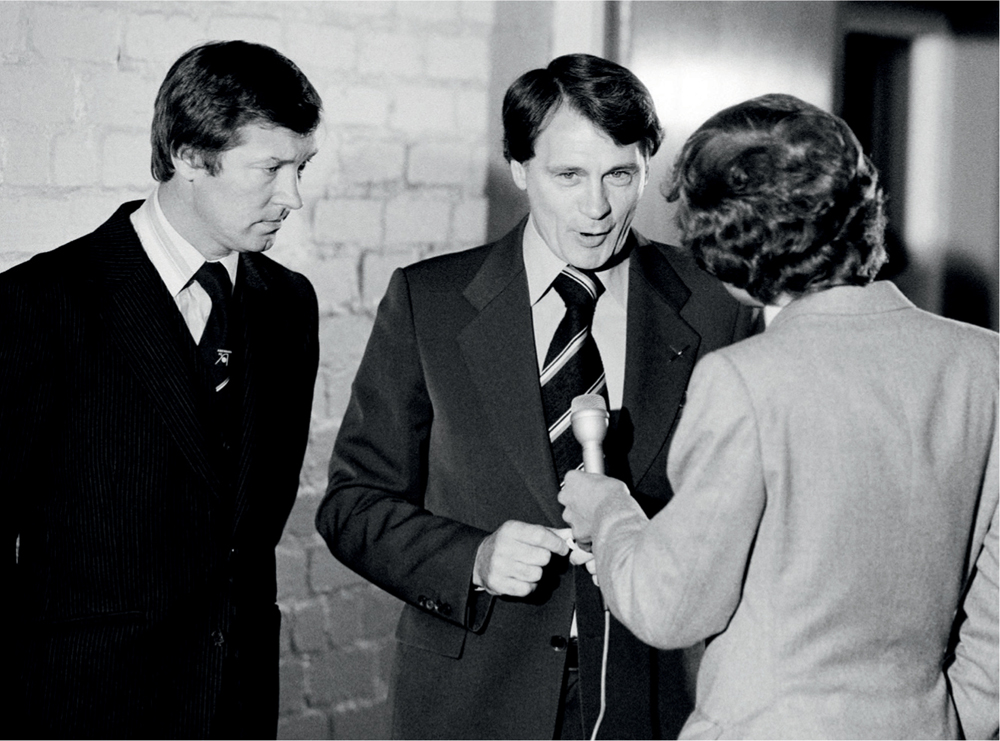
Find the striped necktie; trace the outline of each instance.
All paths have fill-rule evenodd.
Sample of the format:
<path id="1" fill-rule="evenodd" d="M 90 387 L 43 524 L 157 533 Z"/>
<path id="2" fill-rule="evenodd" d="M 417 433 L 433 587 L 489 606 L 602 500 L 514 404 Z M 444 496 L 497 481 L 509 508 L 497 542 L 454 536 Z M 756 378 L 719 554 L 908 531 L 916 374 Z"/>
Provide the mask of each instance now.
<path id="1" fill-rule="evenodd" d="M 573 397 L 582 394 L 602 394 L 607 401 L 605 374 L 599 351 L 591 333 L 591 327 L 598 298 L 605 288 L 594 274 L 568 265 L 553 282 L 553 287 L 566 303 L 566 313 L 557 328 L 547 353 L 540 379 L 544 412 L 558 478 L 560 482 L 567 471 L 582 466 L 582 452 L 570 429 L 570 410 Z"/>
<path id="2" fill-rule="evenodd" d="M 228 272 L 220 262 L 205 262 L 195 274 L 194 278 L 211 297 L 212 307 L 206 326 L 198 345 L 201 356 L 209 372 L 215 392 L 219 392 L 229 384 L 231 352 L 228 335 L 228 310 L 232 292 L 232 287 Z"/>

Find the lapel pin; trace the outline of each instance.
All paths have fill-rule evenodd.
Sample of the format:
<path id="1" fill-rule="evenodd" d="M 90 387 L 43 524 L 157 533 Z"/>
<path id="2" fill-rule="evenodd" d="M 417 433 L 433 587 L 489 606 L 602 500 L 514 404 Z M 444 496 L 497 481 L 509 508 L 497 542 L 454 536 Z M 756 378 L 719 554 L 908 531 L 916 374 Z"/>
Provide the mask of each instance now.
<path id="1" fill-rule="evenodd" d="M 215 364 L 221 364 L 228 367 L 229 357 L 233 351 L 224 349 L 217 349 L 218 358 Z"/>
<path id="2" fill-rule="evenodd" d="M 670 363 L 682 356 L 689 346 L 685 346 L 679 350 L 672 345 L 668 345 L 669 349 L 674 355 L 670 359 Z"/>

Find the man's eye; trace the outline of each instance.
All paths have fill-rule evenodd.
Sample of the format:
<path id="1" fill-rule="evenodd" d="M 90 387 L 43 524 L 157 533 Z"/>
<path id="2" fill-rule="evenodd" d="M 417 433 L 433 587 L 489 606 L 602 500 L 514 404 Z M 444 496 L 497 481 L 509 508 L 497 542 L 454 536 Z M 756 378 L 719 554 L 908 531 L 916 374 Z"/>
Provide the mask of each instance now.
<path id="1" fill-rule="evenodd" d="M 571 171 L 564 172 L 557 173 L 557 178 L 565 181 L 570 182 L 575 181 L 578 177 L 578 173 Z"/>
<path id="2" fill-rule="evenodd" d="M 627 170 L 620 170 L 618 171 L 614 171 L 608 176 L 613 183 L 621 185 L 630 183 L 632 179 L 632 172 Z"/>
<path id="3" fill-rule="evenodd" d="M 280 170 L 281 166 L 280 163 L 279 165 L 275 165 L 265 168 L 268 173 L 272 173 L 272 174 L 276 173 Z"/>

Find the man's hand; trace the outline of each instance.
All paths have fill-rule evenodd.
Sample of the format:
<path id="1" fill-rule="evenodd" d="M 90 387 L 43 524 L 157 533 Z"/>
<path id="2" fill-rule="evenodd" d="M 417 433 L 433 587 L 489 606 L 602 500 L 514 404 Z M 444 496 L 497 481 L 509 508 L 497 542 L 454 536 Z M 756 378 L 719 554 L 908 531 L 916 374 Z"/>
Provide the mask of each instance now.
<path id="1" fill-rule="evenodd" d="M 569 560 L 572 565 L 585 565 L 592 561 L 594 557 L 590 551 L 583 548 L 573 539 L 571 528 L 550 529 L 551 531 L 566 542 L 570 546 Z"/>
<path id="2" fill-rule="evenodd" d="M 578 543 L 590 543 L 593 539 L 595 527 L 594 514 L 599 504 L 610 496 L 629 496 L 627 485 L 619 480 L 596 474 L 588 474 L 574 469 L 566 473 L 564 485 L 558 496 L 558 501 L 564 506 L 563 519 L 571 526 L 573 536 Z"/>
<path id="3" fill-rule="evenodd" d="M 566 541 L 569 545 L 571 550 L 569 556 L 570 563 L 575 566 L 580 565 L 584 565 L 592 577 L 594 584 L 599 586 L 598 579 L 596 573 L 596 564 L 593 553 L 589 550 L 585 550 L 573 539 L 571 528 L 554 529 L 553 532 Z"/>
<path id="4" fill-rule="evenodd" d="M 478 548 L 473 574 L 473 583 L 494 595 L 525 597 L 535 589 L 542 576 L 544 566 L 548 564 L 553 553 L 563 556 L 569 552 L 569 545 L 551 530 L 541 525 L 509 520 L 483 541 Z"/>

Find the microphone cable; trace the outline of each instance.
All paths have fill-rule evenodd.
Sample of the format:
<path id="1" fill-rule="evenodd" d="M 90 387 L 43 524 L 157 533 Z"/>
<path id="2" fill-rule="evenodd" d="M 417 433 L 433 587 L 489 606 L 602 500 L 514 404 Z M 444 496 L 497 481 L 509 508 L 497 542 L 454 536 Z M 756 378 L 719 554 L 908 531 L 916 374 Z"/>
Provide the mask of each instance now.
<path id="1" fill-rule="evenodd" d="M 610 619 L 610 611 L 606 604 L 604 606 L 604 635 L 602 659 L 601 676 L 600 710 L 591 737 L 591 741 L 595 741 L 606 711 L 607 694 L 606 690 L 609 649 Z"/>

